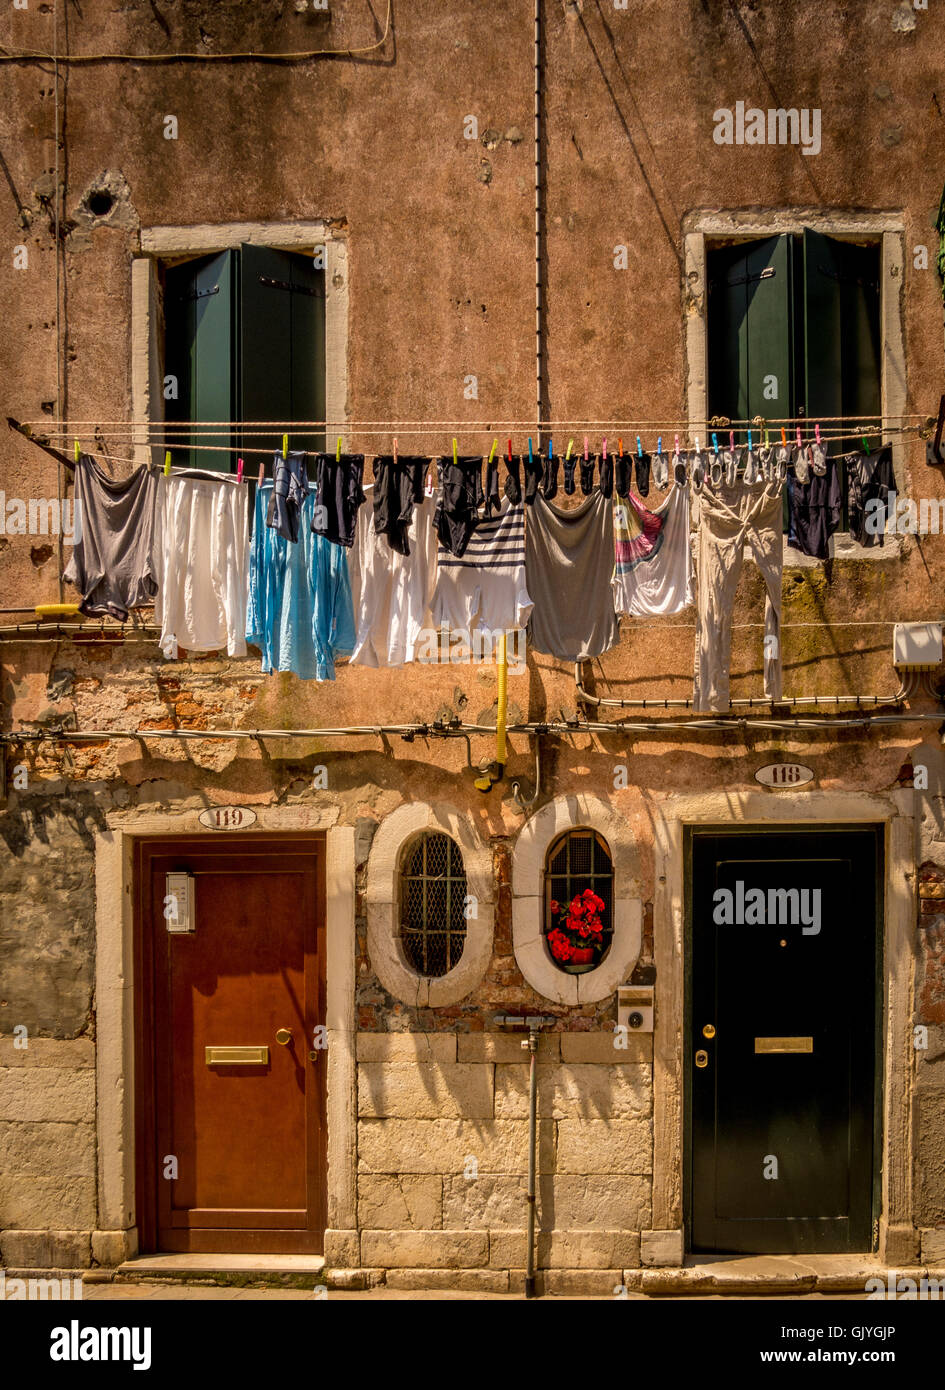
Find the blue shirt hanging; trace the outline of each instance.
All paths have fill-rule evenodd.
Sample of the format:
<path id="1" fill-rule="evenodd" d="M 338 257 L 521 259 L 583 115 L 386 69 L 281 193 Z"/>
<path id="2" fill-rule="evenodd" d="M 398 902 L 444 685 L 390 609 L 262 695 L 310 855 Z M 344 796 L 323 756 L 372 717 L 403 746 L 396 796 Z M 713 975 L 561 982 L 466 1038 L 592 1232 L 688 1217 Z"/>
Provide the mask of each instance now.
<path id="1" fill-rule="evenodd" d="M 346 550 L 311 531 L 316 493 L 310 492 L 301 501 L 298 541 L 294 543 L 266 524 L 273 483 L 267 479 L 257 490 L 250 556 L 249 598 L 247 612 L 246 641 L 262 650 L 262 672 L 292 672 L 305 679 L 335 680 L 335 657 L 352 653 L 355 642 L 355 629 Z"/>

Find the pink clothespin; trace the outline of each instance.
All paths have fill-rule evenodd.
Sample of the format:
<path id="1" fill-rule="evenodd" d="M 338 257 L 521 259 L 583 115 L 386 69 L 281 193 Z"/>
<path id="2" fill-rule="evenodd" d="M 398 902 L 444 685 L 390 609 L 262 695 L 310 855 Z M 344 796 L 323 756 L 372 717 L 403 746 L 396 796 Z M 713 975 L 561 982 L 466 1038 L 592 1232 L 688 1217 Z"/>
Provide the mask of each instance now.
<path id="1" fill-rule="evenodd" d="M 735 438 L 734 431 L 730 429 L 730 450 L 734 453 L 735 445 Z"/>
<path id="2" fill-rule="evenodd" d="M 677 455 L 679 454 L 679 436 L 677 433 L 674 437 L 674 454 Z"/>
<path id="3" fill-rule="evenodd" d="M 583 446 L 584 462 L 586 463 L 588 459 L 588 439 L 586 435 L 584 438 L 584 448 Z"/>
<path id="4" fill-rule="evenodd" d="M 821 440 L 820 427 L 819 423 L 815 423 L 815 436 L 818 447 L 821 445 Z"/>
<path id="5" fill-rule="evenodd" d="M 800 426 L 797 426 L 796 434 L 797 440 L 797 447 L 800 451 L 803 447 L 802 436 Z"/>
<path id="6" fill-rule="evenodd" d="M 393 460 L 396 466 L 398 459 L 398 449 L 397 440 L 395 436 L 393 439 Z"/>
<path id="7" fill-rule="evenodd" d="M 242 483 L 244 465 L 242 457 L 238 457 L 237 464 L 237 482 Z"/>
<path id="8" fill-rule="evenodd" d="M 604 462 L 606 462 L 607 456 L 607 441 L 605 437 L 602 442 L 602 458 Z"/>

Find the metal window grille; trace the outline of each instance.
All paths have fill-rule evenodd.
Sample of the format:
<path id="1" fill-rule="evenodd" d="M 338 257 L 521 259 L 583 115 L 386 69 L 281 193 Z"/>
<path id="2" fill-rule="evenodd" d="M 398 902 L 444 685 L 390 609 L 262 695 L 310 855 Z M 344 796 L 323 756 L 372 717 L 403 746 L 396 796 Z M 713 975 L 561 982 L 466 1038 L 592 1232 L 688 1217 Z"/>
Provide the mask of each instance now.
<path id="1" fill-rule="evenodd" d="M 574 830 L 567 832 L 554 841 L 549 849 L 546 861 L 545 886 L 545 933 L 557 925 L 551 910 L 551 901 L 556 900 L 562 908 L 570 903 L 574 896 L 589 888 L 605 902 L 605 908 L 601 914 L 605 952 L 612 936 L 613 903 L 613 863 L 607 843 L 595 830 Z"/>
<path id="2" fill-rule="evenodd" d="M 465 901 L 467 893 L 467 881 L 460 849 L 449 836 L 441 833 L 426 833 L 410 846 L 405 856 L 401 873 L 401 938 L 407 959 L 421 975 L 434 977 L 444 975 L 457 964 L 463 953 L 466 934 Z"/>

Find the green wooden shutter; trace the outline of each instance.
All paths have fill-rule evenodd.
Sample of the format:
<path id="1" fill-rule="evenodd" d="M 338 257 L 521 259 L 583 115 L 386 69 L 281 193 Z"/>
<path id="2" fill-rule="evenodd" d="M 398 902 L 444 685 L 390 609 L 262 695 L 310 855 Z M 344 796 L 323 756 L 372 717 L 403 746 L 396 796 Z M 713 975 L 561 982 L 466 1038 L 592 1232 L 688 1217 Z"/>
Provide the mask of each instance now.
<path id="1" fill-rule="evenodd" d="M 241 287 L 240 370 L 243 420 L 267 421 L 321 420 L 325 415 L 325 317 L 324 272 L 315 269 L 311 257 L 244 244 L 241 249 L 240 283 Z M 325 446 L 325 431 L 290 432 L 289 449 L 322 450 Z M 244 448 L 275 450 L 281 446 L 282 429 L 269 434 L 244 436 Z M 247 453 L 247 467 L 255 471 L 262 456 Z"/>
<path id="2" fill-rule="evenodd" d="M 810 425 L 836 415 L 857 423 L 857 417 L 877 415 L 881 409 L 881 356 L 879 298 L 879 247 L 848 244 L 805 228 L 803 239 L 805 314 L 805 406 Z M 831 446 L 831 453 L 859 446 L 859 437 L 853 435 Z"/>
<path id="3" fill-rule="evenodd" d="M 165 401 L 166 419 L 189 421 L 231 421 L 239 415 L 235 350 L 237 314 L 237 254 L 227 251 L 165 270 L 165 375 L 177 378 L 178 398 Z M 235 465 L 232 452 L 214 452 L 204 446 L 172 450 L 173 464 L 230 472 Z M 200 438 L 202 444 L 231 450 L 235 441 L 231 431 L 223 429 Z"/>
<path id="4" fill-rule="evenodd" d="M 708 415 L 724 415 L 730 418 L 781 417 L 793 415 L 793 270 L 789 236 L 784 235 L 710 250 L 708 265 Z M 743 443 L 746 437 L 743 431 L 735 436 Z"/>

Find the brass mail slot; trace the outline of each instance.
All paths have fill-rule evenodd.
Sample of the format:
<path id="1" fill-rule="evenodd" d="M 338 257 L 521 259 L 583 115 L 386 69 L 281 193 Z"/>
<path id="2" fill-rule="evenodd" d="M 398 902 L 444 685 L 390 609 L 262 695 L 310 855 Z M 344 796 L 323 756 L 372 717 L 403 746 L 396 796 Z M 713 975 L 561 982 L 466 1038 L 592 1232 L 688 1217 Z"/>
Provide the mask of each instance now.
<path id="1" fill-rule="evenodd" d="M 208 1066 L 219 1065 L 269 1065 L 269 1046 L 206 1046 L 205 1051 L 205 1061 Z"/>
<path id="2" fill-rule="evenodd" d="M 813 1053 L 813 1037 L 756 1037 L 754 1041 L 754 1053 Z"/>

